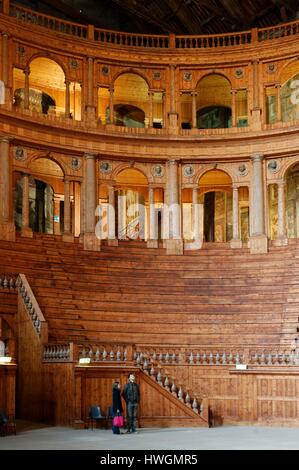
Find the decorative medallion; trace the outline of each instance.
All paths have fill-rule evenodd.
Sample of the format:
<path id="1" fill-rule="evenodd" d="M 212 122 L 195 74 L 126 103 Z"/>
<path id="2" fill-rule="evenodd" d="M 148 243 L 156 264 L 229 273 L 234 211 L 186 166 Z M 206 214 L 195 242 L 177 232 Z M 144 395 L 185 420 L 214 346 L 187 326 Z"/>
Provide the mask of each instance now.
<path id="1" fill-rule="evenodd" d="M 239 68 L 235 70 L 235 74 L 236 78 L 242 78 L 244 76 L 244 72 L 242 68 Z"/>
<path id="2" fill-rule="evenodd" d="M 161 80 L 161 73 L 160 71 L 156 71 L 154 72 L 153 73 L 153 79 L 156 80 Z"/>
<path id="3" fill-rule="evenodd" d="M 238 176 L 242 176 L 243 177 L 247 175 L 248 174 L 248 170 L 245 164 L 243 163 L 241 163 L 238 168 L 238 173 L 237 171 Z"/>
<path id="4" fill-rule="evenodd" d="M 76 171 L 80 169 L 81 165 L 81 160 L 77 158 L 73 157 L 71 160 L 71 168 Z"/>
<path id="5" fill-rule="evenodd" d="M 162 165 L 154 165 L 153 167 L 152 165 L 151 171 L 153 176 L 156 177 L 162 177 L 164 174 L 164 169 Z"/>
<path id="6" fill-rule="evenodd" d="M 26 160 L 27 156 L 26 150 L 22 147 L 21 146 L 17 146 L 16 148 L 15 146 L 15 159 L 19 161 L 22 161 Z"/>
<path id="7" fill-rule="evenodd" d="M 100 169 L 101 173 L 103 173 L 107 174 L 111 172 L 112 171 L 112 167 L 110 162 L 100 162 Z"/>
<path id="8" fill-rule="evenodd" d="M 192 177 L 194 175 L 195 171 L 193 166 L 191 165 L 185 165 L 183 169 L 183 173 L 186 178 Z"/>
<path id="9" fill-rule="evenodd" d="M 279 169 L 279 165 L 277 161 L 275 160 L 270 160 L 268 163 L 268 168 L 269 172 L 274 173 L 276 173 Z"/>
<path id="10" fill-rule="evenodd" d="M 71 69 L 75 70 L 79 69 L 79 64 L 77 60 L 75 59 L 70 59 L 69 61 L 69 65 Z"/>
<path id="11" fill-rule="evenodd" d="M 192 80 L 192 73 L 190 72 L 184 72 L 184 73 L 183 77 L 184 81 L 188 81 L 188 82 Z"/>
<path id="12" fill-rule="evenodd" d="M 270 64 L 268 64 L 267 67 L 267 72 L 270 74 L 275 73 L 277 69 L 277 65 L 272 63 Z"/>
<path id="13" fill-rule="evenodd" d="M 101 69 L 101 71 L 102 75 L 107 76 L 109 75 L 110 71 L 110 70 L 108 66 L 103 66 Z"/>

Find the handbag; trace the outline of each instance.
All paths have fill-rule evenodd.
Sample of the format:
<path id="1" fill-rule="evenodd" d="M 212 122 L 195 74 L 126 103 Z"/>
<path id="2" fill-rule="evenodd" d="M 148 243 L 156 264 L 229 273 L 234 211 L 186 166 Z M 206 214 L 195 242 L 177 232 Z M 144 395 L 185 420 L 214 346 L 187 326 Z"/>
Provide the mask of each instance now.
<path id="1" fill-rule="evenodd" d="M 124 421 L 123 416 L 119 415 L 116 415 L 113 419 L 113 426 L 118 427 L 123 427 L 124 425 Z"/>

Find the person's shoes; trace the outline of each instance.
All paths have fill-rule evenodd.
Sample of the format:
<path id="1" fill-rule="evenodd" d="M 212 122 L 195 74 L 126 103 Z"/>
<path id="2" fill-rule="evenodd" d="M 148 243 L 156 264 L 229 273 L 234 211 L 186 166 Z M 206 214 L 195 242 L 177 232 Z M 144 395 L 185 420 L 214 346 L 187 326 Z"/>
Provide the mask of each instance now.
<path id="1" fill-rule="evenodd" d="M 131 433 L 131 430 L 129 429 L 125 432 L 127 433 Z"/>
<path id="2" fill-rule="evenodd" d="M 137 431 L 134 427 L 132 430 L 132 433 L 137 433 Z"/>

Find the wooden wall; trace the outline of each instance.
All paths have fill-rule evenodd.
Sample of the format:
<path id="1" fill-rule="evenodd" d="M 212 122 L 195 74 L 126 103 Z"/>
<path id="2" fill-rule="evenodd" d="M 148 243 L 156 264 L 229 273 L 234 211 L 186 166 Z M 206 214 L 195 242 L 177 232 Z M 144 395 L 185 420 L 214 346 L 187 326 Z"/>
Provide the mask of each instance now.
<path id="1" fill-rule="evenodd" d="M 56 363 L 52 364 L 42 364 L 42 375 L 41 379 L 42 385 L 42 399 L 41 397 L 43 411 L 41 418 L 42 421 L 53 425 L 72 425 L 74 419 L 75 411 L 74 371 L 72 363 Z"/>
<path id="2" fill-rule="evenodd" d="M 15 396 L 16 384 L 16 370 L 17 368 L 15 364 L 8 364 L 6 365 L 0 365 L 0 409 L 4 409 L 7 415 L 15 415 L 15 406 L 16 400 L 15 402 L 16 394 Z"/>
<path id="3" fill-rule="evenodd" d="M 19 418 L 40 421 L 44 411 L 42 389 L 41 371 L 42 369 L 42 344 L 34 329 L 31 319 L 26 311 L 22 300 L 19 295 L 18 302 L 18 316 L 17 320 L 18 336 L 18 370 L 17 393 L 17 414 Z"/>
<path id="4" fill-rule="evenodd" d="M 227 423 L 252 423 L 299 425 L 299 368 L 295 366 L 287 366 L 275 367 L 259 366 L 243 371 L 238 371 L 230 365 L 224 366 L 220 365 L 216 366 L 188 365 L 190 366 L 167 366 L 169 376 L 175 377 L 176 383 L 187 384 L 193 396 L 202 397 L 208 397 L 209 406 L 212 425 L 219 425 Z"/>

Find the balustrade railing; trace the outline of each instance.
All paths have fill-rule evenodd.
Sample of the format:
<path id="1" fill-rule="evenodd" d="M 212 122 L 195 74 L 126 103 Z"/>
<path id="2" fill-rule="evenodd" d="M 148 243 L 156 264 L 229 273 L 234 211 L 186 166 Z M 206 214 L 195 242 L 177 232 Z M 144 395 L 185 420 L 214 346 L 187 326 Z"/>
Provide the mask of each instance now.
<path id="1" fill-rule="evenodd" d="M 143 370 L 147 374 L 165 390 L 172 394 L 173 396 L 177 398 L 187 406 L 193 409 L 193 411 L 203 417 L 204 413 L 208 417 L 208 410 L 204 403 L 205 399 L 196 397 L 189 388 L 185 388 L 185 390 L 183 385 L 176 383 L 175 378 L 173 377 L 165 370 L 160 366 L 155 367 L 153 363 L 150 367 L 146 359 L 142 360 L 144 361 L 138 363 Z"/>
<path id="2" fill-rule="evenodd" d="M 218 48 L 222 48 L 236 46 L 243 46 L 251 43 L 251 37 L 252 39 L 251 31 L 242 31 L 244 32 L 230 33 L 224 34 L 203 36 L 203 35 L 192 36 L 187 36 L 177 35 L 176 38 L 175 45 L 177 49 L 197 49 Z"/>
<path id="3" fill-rule="evenodd" d="M 17 279 L 15 275 L 7 274 L 0 274 L 0 289 L 5 289 L 12 290 L 16 289 L 17 286 L 16 285 Z"/>
<path id="4" fill-rule="evenodd" d="M 54 31 L 57 33 L 61 33 L 85 39 L 87 38 L 87 26 L 67 21 L 48 15 L 31 10 L 15 4 L 10 4 L 10 8 L 9 15 L 24 23 L 38 26 Z"/>
<path id="5" fill-rule="evenodd" d="M 43 353 L 43 362 L 72 362 L 73 360 L 73 343 L 64 343 L 58 344 L 55 343 L 51 344 L 47 344 L 44 346 Z"/>
<path id="6" fill-rule="evenodd" d="M 107 44 L 115 46 L 134 47 L 149 49 L 220 49 L 235 47 L 242 47 L 255 42 L 259 42 L 292 36 L 299 33 L 299 21 L 284 23 L 271 27 L 254 29 L 240 32 L 209 35 L 176 35 L 172 34 L 168 35 L 156 35 L 131 33 L 99 29 L 89 25 L 84 25 L 67 21 L 48 15 L 36 12 L 27 8 L 11 3 L 9 11 L 10 16 L 24 23 L 39 26 L 60 33 L 84 39 L 93 40 L 99 43 Z M 2 11 L 2 6 L 0 1 L 0 11 Z"/>
<path id="7" fill-rule="evenodd" d="M 119 362 L 126 362 L 132 359 L 132 346 L 130 345 L 114 343 L 105 343 L 101 344 L 79 344 L 75 345 L 76 351 L 74 354 L 74 360 L 78 360 L 81 358 L 90 358 L 91 363 L 102 362 L 116 361 Z"/>
<path id="8" fill-rule="evenodd" d="M 285 23 L 283 23 L 273 27 L 262 28 L 258 29 L 258 40 L 259 42 L 269 40 L 277 39 L 295 35 L 299 33 L 299 20 L 291 22 Z"/>
<path id="9" fill-rule="evenodd" d="M 16 282 L 16 286 L 18 290 L 20 296 L 24 303 L 25 308 L 30 318 L 31 318 L 32 324 L 37 334 L 40 338 L 43 343 L 47 341 L 48 332 L 47 323 L 43 315 L 35 297 L 27 280 L 25 274 L 19 274 Z"/>
<path id="10" fill-rule="evenodd" d="M 111 30 L 104 30 L 95 28 L 94 33 L 94 39 L 99 42 L 106 43 L 118 46 L 128 46 L 148 48 L 169 48 L 169 35 L 159 35 L 139 34 L 120 32 L 115 31 Z"/>
<path id="11" fill-rule="evenodd" d="M 221 350 L 209 349 L 197 351 L 195 350 L 188 350 L 184 348 L 170 349 L 161 348 L 154 350 L 151 348 L 138 348 L 134 351 L 133 358 L 137 365 L 142 365 L 142 367 L 149 368 L 153 365 L 195 365 L 224 365 L 232 366 L 243 363 L 252 366 L 299 366 L 299 350 L 291 350 L 269 349 L 261 348 L 254 350 L 249 349 L 245 350 Z"/>

